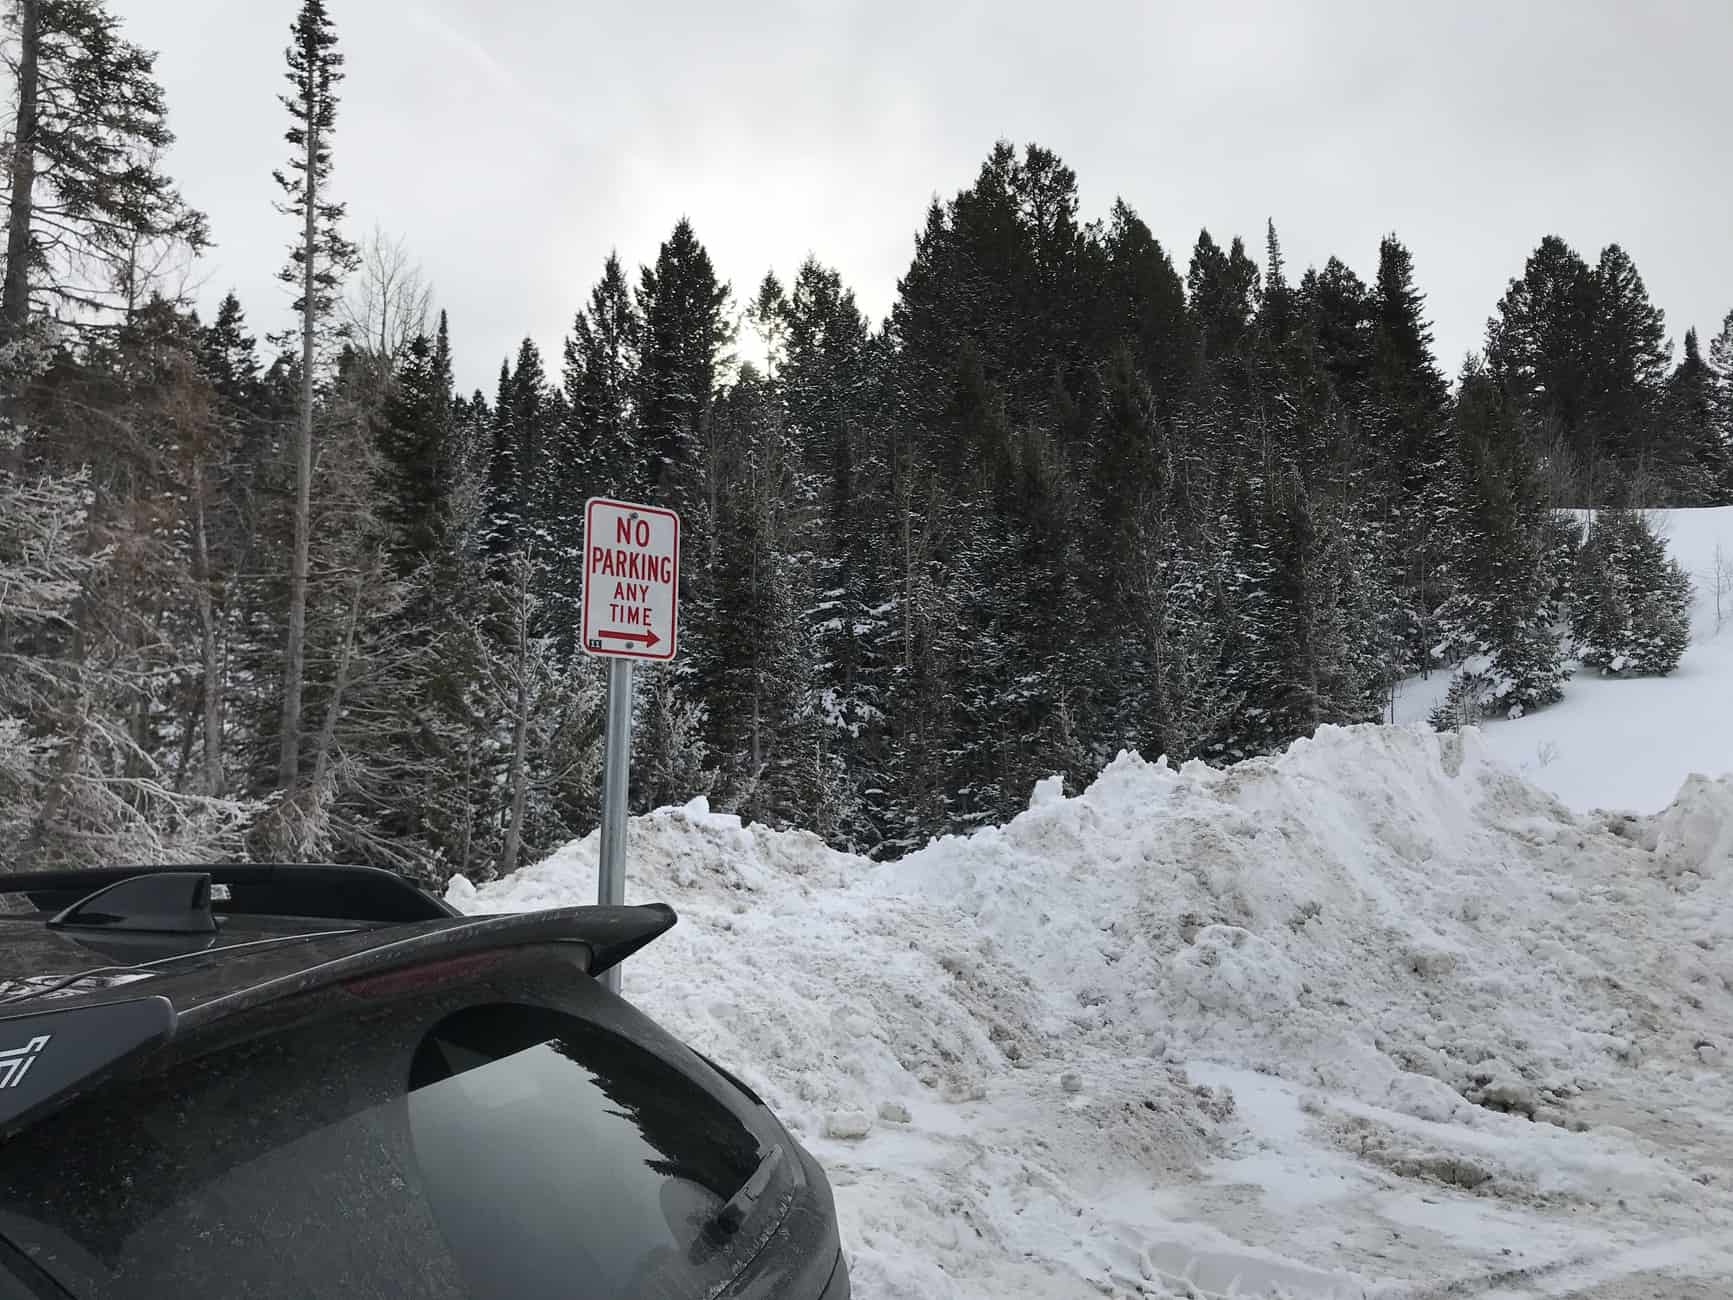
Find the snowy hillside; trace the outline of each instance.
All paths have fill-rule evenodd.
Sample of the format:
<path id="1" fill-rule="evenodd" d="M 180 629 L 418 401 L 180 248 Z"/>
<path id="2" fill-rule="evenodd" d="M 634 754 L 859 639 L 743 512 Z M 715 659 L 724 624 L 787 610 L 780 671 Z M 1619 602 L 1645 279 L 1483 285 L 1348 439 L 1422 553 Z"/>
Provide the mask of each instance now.
<path id="1" fill-rule="evenodd" d="M 1327 729 L 1278 758 L 1177 771 L 1123 755 L 1080 798 L 1044 784 L 1015 821 L 881 866 L 829 850 L 810 835 L 746 828 L 697 804 L 633 821 L 628 901 L 668 900 L 682 923 L 625 967 L 625 994 L 758 1087 L 829 1168 L 862 1300 L 1215 1295 L 1314 1297 L 1725 1297 L 1733 1288 L 1733 885 L 1733 779 L 1693 781 L 1664 813 L 1639 819 L 1578 815 L 1492 759 L 1480 733 L 1441 738 L 1417 728 Z M 478 892 L 460 877 L 449 896 L 467 911 L 522 909 L 594 900 L 596 837 Z"/>
<path id="2" fill-rule="evenodd" d="M 1653 516 L 1671 554 L 1686 570 L 1694 582 L 1693 642 L 1676 672 L 1667 678 L 1619 680 L 1580 670 L 1567 686 L 1564 702 L 1518 720 L 1488 724 L 1485 739 L 1490 752 L 1578 810 L 1600 808 L 1652 813 L 1670 802 L 1688 775 L 1733 773 L 1733 507 L 1660 511 Z M 1397 722 L 1424 722 L 1449 685 L 1449 673 L 1434 673 L 1429 679 L 1406 682 L 1395 709 Z M 1717 610 L 1717 549 L 1721 591 Z"/>

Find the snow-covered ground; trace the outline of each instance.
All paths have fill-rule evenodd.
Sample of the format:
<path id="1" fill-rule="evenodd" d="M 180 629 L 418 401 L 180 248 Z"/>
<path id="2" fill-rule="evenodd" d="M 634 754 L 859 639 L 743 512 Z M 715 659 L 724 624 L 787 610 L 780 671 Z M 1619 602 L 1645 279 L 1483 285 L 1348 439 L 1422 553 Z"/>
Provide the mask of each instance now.
<path id="1" fill-rule="evenodd" d="M 1106 1296 L 1720 1298 L 1733 1292 L 1733 779 L 1695 780 L 1659 815 L 1577 814 L 1496 760 L 1486 736 L 1372 727 L 1326 731 L 1284 754 L 1219 771 L 1120 758 L 1076 799 L 1045 782 L 1016 820 L 882 865 L 831 851 L 811 835 L 747 828 L 698 804 L 633 820 L 628 901 L 670 901 L 682 923 L 625 967 L 625 994 L 759 1089 L 830 1170 L 861 1300 Z M 449 897 L 467 911 L 513 910 L 593 900 L 597 843 L 594 835 L 495 885 L 454 884 Z"/>
<path id="2" fill-rule="evenodd" d="M 1654 517 L 1671 553 L 1691 575 L 1696 589 L 1692 644 L 1675 674 L 1659 679 L 1608 679 L 1588 670 L 1573 676 L 1562 702 L 1516 721 L 1488 723 L 1485 740 L 1490 751 L 1578 810 L 1601 808 L 1653 813 L 1668 804 L 1688 775 L 1733 773 L 1733 507 L 1656 512 Z M 1396 722 L 1424 721 L 1449 687 L 1448 672 L 1406 682 L 1396 702 Z M 1717 548 L 1723 589 L 1717 617 Z"/>

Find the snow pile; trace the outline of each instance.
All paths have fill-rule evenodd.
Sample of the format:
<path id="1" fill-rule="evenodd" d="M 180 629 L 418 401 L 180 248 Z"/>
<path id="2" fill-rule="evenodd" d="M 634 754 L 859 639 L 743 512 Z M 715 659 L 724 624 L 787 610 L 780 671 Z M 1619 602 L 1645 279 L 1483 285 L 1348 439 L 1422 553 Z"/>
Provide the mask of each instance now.
<path id="1" fill-rule="evenodd" d="M 1676 671 L 1666 678 L 1607 678 L 1590 669 L 1579 671 L 1566 686 L 1564 701 L 1509 723 L 1489 723 L 1485 739 L 1490 752 L 1578 810 L 1602 808 L 1654 813 L 1666 805 L 1692 773 L 1718 777 L 1733 769 L 1733 619 L 1733 507 L 1654 511 L 1655 527 L 1693 582 L 1692 643 Z M 1396 722 L 1425 721 L 1448 687 L 1448 672 L 1404 683 L 1394 709 Z"/>
<path id="2" fill-rule="evenodd" d="M 1552 1287 L 1656 1276 L 1733 1279 L 1733 1094 L 1719 1054 L 1733 1050 L 1733 780 L 1696 780 L 1658 817 L 1578 816 L 1492 759 L 1479 732 L 1444 738 L 1418 728 L 1327 729 L 1281 756 L 1218 770 L 1121 757 L 1079 798 L 1045 781 L 1016 820 L 882 865 L 833 852 L 809 834 L 765 831 L 695 804 L 633 820 L 628 901 L 670 901 L 682 924 L 627 965 L 626 995 L 757 1087 L 831 1171 L 860 1297 L 1187 1295 L 1385 1296 L 1574 1294 Z M 451 900 L 473 912 L 593 901 L 597 844 L 594 835 L 496 885 L 453 884 Z"/>

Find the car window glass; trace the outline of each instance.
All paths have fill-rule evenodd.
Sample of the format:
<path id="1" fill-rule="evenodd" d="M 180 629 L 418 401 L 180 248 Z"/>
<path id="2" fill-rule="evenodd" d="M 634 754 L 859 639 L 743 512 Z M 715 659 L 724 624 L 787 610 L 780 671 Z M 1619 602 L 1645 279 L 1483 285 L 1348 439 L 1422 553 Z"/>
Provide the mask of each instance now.
<path id="1" fill-rule="evenodd" d="M 685 1271 L 682 1261 L 706 1254 L 706 1229 L 726 1201 L 751 1177 L 759 1161 L 757 1140 L 699 1087 L 643 1049 L 574 1018 L 536 1007 L 492 1005 L 458 1011 L 427 1036 L 416 1055 L 410 1081 L 409 1124 L 416 1158 L 444 1236 L 467 1274 L 494 1277 L 505 1267 L 516 1271 L 512 1295 L 558 1295 L 561 1279 L 592 1277 L 599 1295 L 642 1296 L 653 1281 Z"/>
<path id="2" fill-rule="evenodd" d="M 763 1220 L 731 1234 L 717 1230 L 718 1213 L 765 1158 L 760 1142 L 733 1112 L 645 1047 L 572 1015 L 538 1006 L 493 1002 L 322 1022 L 212 1056 L 158 1078 L 111 1086 L 24 1132 L 0 1149 L 0 1232 L 76 1296 L 109 1298 L 332 1297 L 526 1298 L 655 1296 L 676 1300 L 713 1295 L 743 1266 L 765 1234 Z"/>

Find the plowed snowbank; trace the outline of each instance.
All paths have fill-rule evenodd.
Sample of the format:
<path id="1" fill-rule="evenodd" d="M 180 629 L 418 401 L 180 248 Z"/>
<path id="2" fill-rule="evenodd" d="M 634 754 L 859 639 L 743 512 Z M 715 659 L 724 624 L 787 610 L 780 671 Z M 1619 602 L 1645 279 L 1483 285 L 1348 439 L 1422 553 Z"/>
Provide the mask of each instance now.
<path id="1" fill-rule="evenodd" d="M 627 965 L 625 994 L 759 1089 L 831 1169 L 861 1297 L 1164 1295 L 1431 1295 L 1435 1284 L 1504 1278 L 1502 1295 L 1572 1294 L 1553 1285 L 1650 1272 L 1733 1279 L 1733 1104 L 1721 1053 L 1733 1051 L 1733 780 L 1695 779 L 1656 817 L 1579 816 L 1489 757 L 1480 735 L 1373 727 L 1326 730 L 1283 755 L 1217 770 L 1119 757 L 1081 797 L 1062 799 L 1047 782 L 1015 821 L 880 865 L 829 850 L 813 836 L 747 827 L 698 803 L 632 821 L 627 901 L 670 901 L 682 924 Z M 499 911 L 594 901 L 594 835 L 499 883 L 454 882 L 449 897 L 467 911 Z"/>

